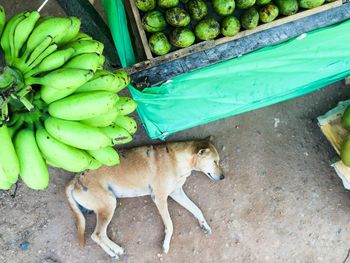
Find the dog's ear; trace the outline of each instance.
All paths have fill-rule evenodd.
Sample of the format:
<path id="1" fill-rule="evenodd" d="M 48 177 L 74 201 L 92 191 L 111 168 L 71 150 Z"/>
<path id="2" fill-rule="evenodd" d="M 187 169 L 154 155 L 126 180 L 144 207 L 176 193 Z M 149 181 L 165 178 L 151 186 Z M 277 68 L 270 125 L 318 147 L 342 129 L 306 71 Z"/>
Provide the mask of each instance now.
<path id="1" fill-rule="evenodd" d="M 197 154 L 200 156 L 203 156 L 204 154 L 209 152 L 211 150 L 208 148 L 204 148 L 206 149 L 200 149 Z"/>
<path id="2" fill-rule="evenodd" d="M 214 140 L 214 136 L 210 135 L 211 136 L 208 136 L 205 140 L 210 143 L 212 143 Z"/>

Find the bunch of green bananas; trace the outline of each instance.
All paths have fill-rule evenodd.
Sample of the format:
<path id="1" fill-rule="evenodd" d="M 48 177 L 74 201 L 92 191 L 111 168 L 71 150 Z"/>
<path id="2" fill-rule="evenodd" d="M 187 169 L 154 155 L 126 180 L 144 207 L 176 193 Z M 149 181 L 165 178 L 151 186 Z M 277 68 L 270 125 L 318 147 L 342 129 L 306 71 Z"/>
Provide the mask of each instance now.
<path id="1" fill-rule="evenodd" d="M 88 169 L 96 169 L 103 165 L 113 166 L 119 163 L 119 156 L 113 146 L 129 142 L 137 129 L 136 121 L 127 115 L 133 112 L 137 105 L 130 97 L 118 97 L 117 93 L 129 84 L 130 79 L 125 71 L 112 72 L 104 70 L 103 44 L 80 32 L 80 20 L 74 17 L 40 17 L 39 12 L 23 12 L 13 16 L 6 22 L 4 9 L 0 6 L 0 42 L 5 63 L 0 76 L 0 189 L 9 189 L 20 177 L 27 186 L 33 189 L 46 189 L 50 180 L 47 165 L 64 169 L 71 172 L 81 172 Z"/>

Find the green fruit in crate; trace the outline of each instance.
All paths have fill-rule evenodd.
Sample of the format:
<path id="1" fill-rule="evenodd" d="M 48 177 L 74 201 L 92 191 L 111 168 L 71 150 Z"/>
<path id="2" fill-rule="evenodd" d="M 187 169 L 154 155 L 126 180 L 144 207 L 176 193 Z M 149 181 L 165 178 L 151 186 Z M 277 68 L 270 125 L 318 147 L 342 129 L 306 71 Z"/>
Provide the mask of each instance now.
<path id="1" fill-rule="evenodd" d="M 151 36 L 149 39 L 149 45 L 152 52 L 157 55 L 163 55 L 167 54 L 171 50 L 171 46 L 165 34 L 163 33 L 159 32 L 151 35 Z"/>
<path id="2" fill-rule="evenodd" d="M 158 0 L 158 2 L 157 2 L 159 7 L 163 8 L 167 8 L 165 9 L 175 7 L 179 5 L 179 0 Z"/>
<path id="3" fill-rule="evenodd" d="M 345 165 L 350 167 L 350 136 L 347 136 L 343 142 L 341 146 L 340 154 L 341 158 L 342 161 Z"/>
<path id="4" fill-rule="evenodd" d="M 264 5 L 268 4 L 273 0 L 256 0 L 256 4 L 259 5 Z"/>
<path id="5" fill-rule="evenodd" d="M 195 30 L 195 35 L 201 40 L 210 40 L 215 38 L 219 35 L 220 31 L 220 25 L 215 19 L 211 18 L 208 18 L 201 21 L 196 25 Z"/>
<path id="6" fill-rule="evenodd" d="M 143 12 L 147 12 L 153 10 L 156 6 L 156 0 L 136 0 L 135 3 L 138 9 Z"/>
<path id="7" fill-rule="evenodd" d="M 272 22 L 272 21 L 276 19 L 279 14 L 279 10 L 277 6 L 272 4 L 268 4 L 268 5 L 262 7 L 259 11 L 259 15 L 261 22 L 266 23 Z"/>
<path id="8" fill-rule="evenodd" d="M 221 16 L 226 16 L 232 14 L 235 9 L 235 1 L 233 0 L 212 0 L 212 2 L 213 8 L 216 13 Z"/>
<path id="9" fill-rule="evenodd" d="M 190 22 L 190 17 L 188 13 L 183 9 L 176 7 L 174 8 L 172 8 L 166 11 L 166 21 L 171 25 L 175 27 L 183 27 L 187 26 Z"/>
<path id="10" fill-rule="evenodd" d="M 257 27 L 259 20 L 259 14 L 257 10 L 253 7 L 249 9 L 244 11 L 241 16 L 241 24 L 243 28 L 248 29 L 252 29 Z"/>
<path id="11" fill-rule="evenodd" d="M 190 30 L 186 28 L 175 28 L 170 34 L 169 38 L 172 45 L 176 47 L 183 48 L 190 46 L 195 42 L 195 37 L 194 33 Z"/>
<path id="12" fill-rule="evenodd" d="M 235 35 L 239 32 L 241 27 L 239 19 L 233 16 L 228 16 L 223 19 L 221 23 L 221 32 L 224 36 L 231 37 Z"/>
<path id="13" fill-rule="evenodd" d="M 162 13 L 158 11 L 151 11 L 143 16 L 142 21 L 143 29 L 144 27 L 145 31 L 150 32 L 152 33 L 161 31 L 165 29 L 167 24 L 166 25 L 166 21 Z"/>
<path id="14" fill-rule="evenodd" d="M 188 4 L 188 7 L 189 13 L 192 19 L 199 21 L 200 20 L 206 16 L 208 12 L 208 8 L 206 3 L 202 0 L 190 0 Z"/>
<path id="15" fill-rule="evenodd" d="M 324 4 L 325 0 L 299 0 L 299 5 L 301 8 L 310 9 L 320 6 L 323 4 Z"/>
<path id="16" fill-rule="evenodd" d="M 280 14 L 287 16 L 292 15 L 298 12 L 299 8 L 299 5 L 297 0 L 274 0 L 275 4 L 278 6 Z"/>
<path id="17" fill-rule="evenodd" d="M 236 0 L 236 4 L 238 9 L 247 9 L 253 7 L 256 2 L 256 0 Z"/>

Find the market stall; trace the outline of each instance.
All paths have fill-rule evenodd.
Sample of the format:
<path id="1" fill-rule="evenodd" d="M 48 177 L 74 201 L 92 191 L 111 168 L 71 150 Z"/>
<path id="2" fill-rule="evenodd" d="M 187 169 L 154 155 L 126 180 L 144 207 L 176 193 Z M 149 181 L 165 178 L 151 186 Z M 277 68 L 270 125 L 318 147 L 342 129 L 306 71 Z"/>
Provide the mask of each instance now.
<path id="1" fill-rule="evenodd" d="M 337 1 L 281 18 L 250 30 L 246 30 L 233 37 L 226 37 L 198 43 L 188 48 L 176 50 L 164 56 L 148 57 L 143 61 L 137 61 L 139 57 L 133 46 L 134 32 L 128 24 L 128 16 L 122 0 L 115 1 L 103 1 L 111 30 L 122 65 L 131 73 L 133 85 L 128 88 L 138 104 L 138 112 L 150 137 L 163 139 L 172 133 L 222 118 L 242 113 L 306 94 L 345 77 L 350 74 L 350 51 L 347 46 L 350 36 L 344 32 L 349 32 L 350 4 Z"/>

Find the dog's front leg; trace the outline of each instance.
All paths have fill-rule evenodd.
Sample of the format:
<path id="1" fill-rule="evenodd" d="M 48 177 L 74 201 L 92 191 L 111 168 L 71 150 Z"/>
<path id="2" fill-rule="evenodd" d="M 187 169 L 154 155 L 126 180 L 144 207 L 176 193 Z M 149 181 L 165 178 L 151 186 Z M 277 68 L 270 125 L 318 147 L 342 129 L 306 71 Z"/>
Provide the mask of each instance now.
<path id="1" fill-rule="evenodd" d="M 199 208 L 193 203 L 185 193 L 181 187 L 180 187 L 170 194 L 171 197 L 178 203 L 194 215 L 194 216 L 197 220 L 198 218 L 199 224 L 201 228 L 205 234 L 211 234 L 211 229 L 207 222 L 206 221 L 203 214 Z"/>
<path id="2" fill-rule="evenodd" d="M 167 201 L 167 197 L 160 197 L 154 196 L 153 199 L 158 209 L 163 221 L 165 228 L 165 237 L 163 243 L 163 251 L 164 253 L 168 253 L 170 245 L 170 241 L 173 233 L 173 225 L 168 209 Z"/>

